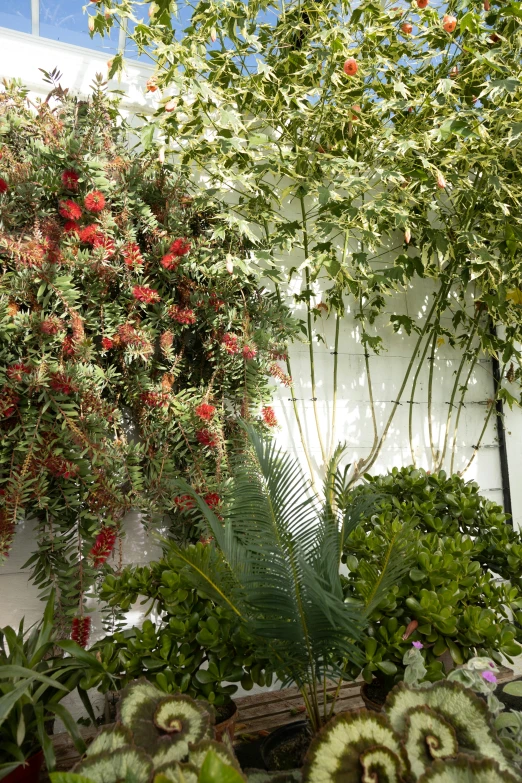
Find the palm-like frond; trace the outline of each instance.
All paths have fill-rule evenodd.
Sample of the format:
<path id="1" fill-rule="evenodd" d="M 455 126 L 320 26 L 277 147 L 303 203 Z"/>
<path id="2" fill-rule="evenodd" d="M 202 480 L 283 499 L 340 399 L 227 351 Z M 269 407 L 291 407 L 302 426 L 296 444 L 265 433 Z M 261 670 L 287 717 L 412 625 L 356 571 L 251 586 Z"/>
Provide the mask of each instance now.
<path id="1" fill-rule="evenodd" d="M 247 427 L 245 450 L 236 457 L 233 468 L 234 481 L 231 495 L 225 505 L 224 520 L 220 520 L 202 499 L 196 496 L 200 510 L 215 540 L 216 547 L 194 547 L 184 550 L 171 544 L 172 557 L 187 570 L 194 584 L 217 602 L 242 618 L 247 629 L 273 656 L 282 679 L 314 691 L 317 678 L 330 674 L 340 674 L 343 660 L 359 661 L 358 646 L 369 609 L 362 603 L 344 601 L 339 572 L 340 560 L 344 539 L 368 510 L 368 497 L 359 503 L 346 489 L 346 477 L 338 468 L 345 449 L 337 449 L 327 471 L 324 505 L 320 505 L 297 461 Z M 383 573 L 376 572 L 368 605 L 373 605 L 402 570 L 403 547 L 400 535 L 390 548 Z M 192 491 L 186 483 L 178 481 L 177 486 L 187 493 Z"/>
<path id="2" fill-rule="evenodd" d="M 373 563 L 369 561 L 362 561 L 359 566 L 362 588 L 361 592 L 364 603 L 365 614 L 368 618 L 373 611 L 383 599 L 394 584 L 398 583 L 411 566 L 411 536 L 413 528 L 412 524 L 400 523 L 397 519 L 387 540 L 386 545 L 379 563 Z"/>

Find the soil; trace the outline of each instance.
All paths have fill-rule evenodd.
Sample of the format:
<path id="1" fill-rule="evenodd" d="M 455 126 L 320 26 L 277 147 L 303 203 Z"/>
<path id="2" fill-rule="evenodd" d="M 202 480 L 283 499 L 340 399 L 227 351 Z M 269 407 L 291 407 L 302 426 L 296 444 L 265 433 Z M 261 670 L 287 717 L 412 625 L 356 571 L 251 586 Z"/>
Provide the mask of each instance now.
<path id="1" fill-rule="evenodd" d="M 233 715 L 236 708 L 234 702 L 229 702 L 223 705 L 214 707 L 215 713 L 215 721 L 216 725 L 225 721 Z"/>
<path id="2" fill-rule="evenodd" d="M 303 726 L 300 732 L 287 738 L 283 739 L 281 743 L 269 751 L 267 758 L 268 766 L 268 770 L 288 770 L 300 768 L 304 765 L 304 759 L 310 745 L 312 738 L 310 731 L 306 726 Z"/>
<path id="3" fill-rule="evenodd" d="M 384 705 L 386 699 L 389 692 L 389 688 L 382 682 L 375 680 L 370 684 L 366 684 L 365 691 L 367 698 L 376 703 L 380 705 Z"/>

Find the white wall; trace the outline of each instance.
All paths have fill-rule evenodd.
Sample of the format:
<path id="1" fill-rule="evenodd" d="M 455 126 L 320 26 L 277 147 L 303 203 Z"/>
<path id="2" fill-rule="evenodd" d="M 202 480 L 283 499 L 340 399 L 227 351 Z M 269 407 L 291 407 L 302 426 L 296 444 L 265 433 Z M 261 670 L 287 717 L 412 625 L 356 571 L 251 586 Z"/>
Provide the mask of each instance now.
<path id="1" fill-rule="evenodd" d="M 100 53 L 0 29 L 0 78 L 18 77 L 36 94 L 43 96 L 48 91 L 37 68 L 52 70 L 56 65 L 63 73 L 62 85 L 78 93 L 87 93 L 96 72 L 107 73 L 106 55 Z M 367 454 L 373 439 L 363 352 L 358 337 L 358 325 L 352 312 L 347 312 L 343 321 L 340 341 L 337 430 L 335 439 L 347 442 L 351 462 Z M 37 620 L 41 612 L 41 603 L 22 566 L 34 548 L 33 526 L 27 522 L 19 526 L 12 554 L 0 571 L 0 626 L 17 622 L 24 613 L 29 622 Z M 379 428 L 389 412 L 411 353 L 413 337 L 395 334 L 385 317 L 380 328 L 388 351 L 370 358 L 372 378 Z M 484 418 L 487 399 L 492 396 L 493 386 L 490 362 L 484 361 L 478 364 L 471 383 L 459 432 L 456 468 L 460 470 L 470 457 Z M 321 463 L 312 408 L 307 345 L 297 344 L 290 351 L 296 393 L 307 440 L 317 468 Z M 326 340 L 326 346 L 316 345 L 317 394 L 321 428 L 326 442 L 330 440 L 329 424 L 332 402 L 332 376 L 333 322 L 325 320 L 316 327 Z M 501 480 L 494 417 L 492 417 L 481 448 L 466 476 L 477 480 L 485 495 L 501 503 Z M 383 471 L 392 466 L 412 463 L 408 442 L 408 406 L 403 404 L 399 409 L 382 450 L 371 472 Z M 130 61 L 120 81 L 113 81 L 109 87 L 125 91 L 123 106 L 126 111 L 151 111 L 152 97 L 145 94 L 144 87 L 150 72 L 149 67 Z M 515 481 L 519 469 L 522 416 L 519 410 L 507 415 L 508 443 L 511 471 L 514 514 L 517 523 L 522 525 L 522 486 Z M 444 420 L 457 354 L 444 345 L 440 350 L 435 369 L 434 411 L 436 421 Z M 416 459 L 421 466 L 428 466 L 429 444 L 427 429 L 427 366 L 419 380 L 416 398 L 414 439 Z M 125 563 L 144 563 L 157 551 L 140 524 L 135 513 L 126 519 Z M 288 390 L 279 387 L 274 405 L 281 427 L 278 437 L 281 443 L 303 457 Z M 429 285 L 416 284 L 415 289 L 400 295 L 400 310 L 412 316 L 424 313 L 430 292 Z M 95 631 L 100 629 L 99 618 L 95 617 Z M 410 400 L 408 387 L 402 401 Z"/>

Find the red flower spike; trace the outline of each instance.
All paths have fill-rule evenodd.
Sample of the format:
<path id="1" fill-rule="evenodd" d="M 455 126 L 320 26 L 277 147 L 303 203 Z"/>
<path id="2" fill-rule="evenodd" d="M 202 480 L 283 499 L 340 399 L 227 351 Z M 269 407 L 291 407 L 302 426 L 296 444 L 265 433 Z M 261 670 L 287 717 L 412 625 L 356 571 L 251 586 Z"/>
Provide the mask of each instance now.
<path id="1" fill-rule="evenodd" d="M 4 387 L 0 392 L 0 419 L 5 419 L 11 416 L 16 412 L 18 404 L 20 400 L 19 396 L 11 389 Z"/>
<path id="2" fill-rule="evenodd" d="M 67 480 L 74 478 L 78 472 L 78 466 L 74 463 L 63 458 L 57 455 L 51 455 L 43 460 L 42 463 L 55 478 L 61 478 Z"/>
<path id="3" fill-rule="evenodd" d="M 73 233 L 80 235 L 81 230 L 79 224 L 72 220 L 67 220 L 64 225 L 64 233 L 70 234 Z"/>
<path id="4" fill-rule="evenodd" d="M 0 194 L 2 194 L 6 193 L 9 189 L 9 187 L 7 183 L 4 179 L 0 177 Z"/>
<path id="5" fill-rule="evenodd" d="M 244 345 L 242 353 L 245 360 L 250 360 L 254 359 L 257 354 L 257 350 L 254 346 Z"/>
<path id="6" fill-rule="evenodd" d="M 117 531 L 113 528 L 105 526 L 97 536 L 93 545 L 89 553 L 89 557 L 92 561 L 95 568 L 97 568 L 104 564 L 112 552 L 117 538 Z"/>
<path id="7" fill-rule="evenodd" d="M 169 249 L 171 254 L 178 257 L 181 257 L 189 253 L 191 248 L 190 242 L 184 238 L 179 238 L 173 241 Z"/>
<path id="8" fill-rule="evenodd" d="M 7 374 L 8 378 L 18 383 L 22 382 L 24 374 L 28 374 L 31 373 L 31 367 L 22 362 L 18 362 L 10 366 L 7 370 Z"/>
<path id="9" fill-rule="evenodd" d="M 172 347 L 174 339 L 174 335 L 171 331 L 167 330 L 161 334 L 160 339 L 160 345 L 163 352 L 168 352 Z"/>
<path id="10" fill-rule="evenodd" d="M 207 493 L 204 497 L 206 504 L 212 509 L 213 509 L 219 506 L 221 502 L 220 496 L 216 493 Z"/>
<path id="11" fill-rule="evenodd" d="M 51 377 L 50 385 L 53 390 L 65 395 L 68 395 L 79 390 L 78 388 L 74 383 L 70 377 L 63 373 L 54 373 Z"/>
<path id="12" fill-rule="evenodd" d="M 76 617 L 72 620 L 71 635 L 71 639 L 84 648 L 86 647 L 89 639 L 91 627 L 91 618 L 87 616 L 79 616 L 81 617 Z"/>
<path id="13" fill-rule="evenodd" d="M 106 203 L 104 194 L 101 191 L 95 190 L 89 193 L 85 196 L 84 203 L 86 209 L 91 212 L 96 213 L 101 212 L 105 207 Z"/>
<path id="14" fill-rule="evenodd" d="M 75 202 L 70 199 L 59 201 L 59 214 L 67 220 L 74 221 L 79 220 L 82 214 L 82 210 L 80 206 Z"/>
<path id="15" fill-rule="evenodd" d="M 275 427 L 278 423 L 273 408 L 269 406 L 265 406 L 262 410 L 262 414 L 263 420 L 266 425 L 270 427 Z"/>
<path id="16" fill-rule="evenodd" d="M 80 231 L 80 238 L 81 242 L 88 244 L 93 245 L 98 236 L 101 234 L 99 226 L 96 224 L 90 224 L 83 227 Z"/>
<path id="17" fill-rule="evenodd" d="M 41 322 L 40 327 L 41 332 L 47 335 L 52 336 L 56 335 L 59 332 L 64 330 L 64 326 L 62 322 L 58 317 L 54 316 L 50 316 Z"/>
<path id="18" fill-rule="evenodd" d="M 269 367 L 269 371 L 270 375 L 280 381 L 283 385 L 288 387 L 292 385 L 292 378 L 288 375 L 284 373 L 282 369 L 278 365 L 274 363 Z"/>
<path id="19" fill-rule="evenodd" d="M 115 244 L 114 240 L 101 232 L 97 232 L 93 238 L 92 245 L 94 249 L 103 249 L 105 258 L 111 257 L 115 251 Z"/>
<path id="20" fill-rule="evenodd" d="M 132 292 L 135 299 L 142 302 L 146 304 L 156 303 L 162 300 L 161 299 L 157 291 L 147 286 L 136 285 L 133 288 Z"/>
<path id="21" fill-rule="evenodd" d="M 143 263 L 143 258 L 138 244 L 134 243 L 127 243 L 122 251 L 125 263 L 128 267 L 132 267 L 144 264 Z"/>
<path id="22" fill-rule="evenodd" d="M 73 357 L 75 353 L 75 346 L 72 336 L 66 336 L 62 343 L 62 353 L 67 357 Z"/>
<path id="23" fill-rule="evenodd" d="M 196 316 L 194 312 L 191 308 L 183 307 L 179 305 L 172 305 L 168 310 L 168 315 L 174 320 L 178 323 L 183 324 L 191 325 L 196 323 Z"/>
<path id="24" fill-rule="evenodd" d="M 165 269 L 169 271 L 175 271 L 179 264 L 179 258 L 173 254 L 170 253 L 163 256 L 160 262 Z"/>
<path id="25" fill-rule="evenodd" d="M 202 403 L 195 408 L 195 414 L 201 419 L 205 421 L 211 421 L 215 414 L 216 410 L 215 406 L 206 403 Z"/>
<path id="26" fill-rule="evenodd" d="M 104 350 L 109 350 L 113 348 L 114 344 L 113 340 L 107 337 L 103 337 L 101 343 Z"/>
<path id="27" fill-rule="evenodd" d="M 74 170 L 69 169 L 62 172 L 61 179 L 62 183 L 66 189 L 76 192 L 78 189 L 79 176 Z"/>
<path id="28" fill-rule="evenodd" d="M 226 352 L 232 355 L 239 353 L 240 348 L 238 344 L 238 336 L 230 333 L 226 333 L 223 337 L 221 341 L 222 346 Z"/>
<path id="29" fill-rule="evenodd" d="M 217 447 L 219 441 L 217 435 L 205 428 L 196 432 L 196 438 L 200 444 L 206 447 L 213 448 Z"/>
<path id="30" fill-rule="evenodd" d="M 168 395 L 161 392 L 147 391 L 140 394 L 140 399 L 144 407 L 151 408 L 158 408 L 167 405 L 168 399 Z"/>
<path id="31" fill-rule="evenodd" d="M 195 501 L 193 497 L 189 495 L 185 494 L 186 495 L 176 496 L 173 501 L 180 512 L 186 512 L 195 508 Z"/>

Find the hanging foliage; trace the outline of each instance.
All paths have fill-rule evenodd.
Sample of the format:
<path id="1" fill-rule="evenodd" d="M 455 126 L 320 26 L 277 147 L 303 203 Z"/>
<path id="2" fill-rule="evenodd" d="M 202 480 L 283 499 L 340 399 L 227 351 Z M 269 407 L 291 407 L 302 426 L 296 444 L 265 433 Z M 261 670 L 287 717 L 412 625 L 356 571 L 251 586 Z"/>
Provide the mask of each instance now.
<path id="1" fill-rule="evenodd" d="M 45 75 L 54 87 L 46 100 L 33 105 L 20 83 L 9 83 L 0 95 L 0 432 L 0 556 L 7 557 L 17 521 L 24 517 L 37 518 L 37 549 L 29 561 L 39 588 L 58 587 L 59 621 L 66 633 L 79 609 L 73 629 L 84 644 L 89 634 L 81 610 L 85 593 L 102 571 L 118 560 L 125 513 L 132 508 L 143 512 L 145 521 L 157 516 L 178 540 L 196 540 L 200 536 L 190 516 L 190 505 L 172 491 L 170 480 L 183 475 L 215 508 L 228 477 L 227 448 L 239 435 L 235 423 L 239 413 L 265 429 L 275 422 L 260 411 L 270 401 L 273 367 L 295 329 L 285 307 L 261 288 L 251 268 L 248 241 L 222 225 L 203 200 L 190 199 L 175 167 L 162 164 L 155 152 L 130 152 L 128 127 L 99 76 L 88 100 L 73 99 L 58 85 L 59 74 Z"/>

